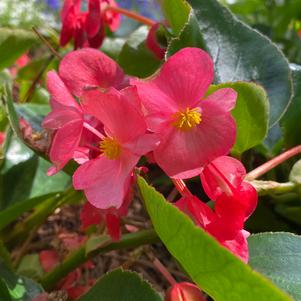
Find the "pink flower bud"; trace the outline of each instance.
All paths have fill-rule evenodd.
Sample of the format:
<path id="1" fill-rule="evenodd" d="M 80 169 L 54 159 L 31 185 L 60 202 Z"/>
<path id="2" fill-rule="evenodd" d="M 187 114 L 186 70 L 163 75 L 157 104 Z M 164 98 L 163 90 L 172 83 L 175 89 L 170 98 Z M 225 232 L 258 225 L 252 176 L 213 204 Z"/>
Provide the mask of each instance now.
<path id="1" fill-rule="evenodd" d="M 205 301 L 205 299 L 199 288 L 195 285 L 191 283 L 187 282 L 180 282 L 182 283 L 177 283 L 170 288 L 168 290 L 165 297 L 165 301 Z"/>

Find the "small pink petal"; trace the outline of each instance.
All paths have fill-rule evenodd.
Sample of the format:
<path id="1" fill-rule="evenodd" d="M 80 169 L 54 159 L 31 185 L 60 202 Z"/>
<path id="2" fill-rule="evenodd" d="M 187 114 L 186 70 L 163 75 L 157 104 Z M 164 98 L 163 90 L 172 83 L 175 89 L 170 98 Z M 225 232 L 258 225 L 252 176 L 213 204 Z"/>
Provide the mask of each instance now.
<path id="1" fill-rule="evenodd" d="M 80 97 L 86 88 L 93 87 L 98 87 L 106 89 L 112 86 L 117 88 L 121 88 L 124 85 L 125 77 L 123 72 L 116 62 L 103 53 L 95 49 L 89 48 L 83 49 L 71 52 L 64 57 L 59 66 L 59 74 L 66 85 L 74 95 Z"/>

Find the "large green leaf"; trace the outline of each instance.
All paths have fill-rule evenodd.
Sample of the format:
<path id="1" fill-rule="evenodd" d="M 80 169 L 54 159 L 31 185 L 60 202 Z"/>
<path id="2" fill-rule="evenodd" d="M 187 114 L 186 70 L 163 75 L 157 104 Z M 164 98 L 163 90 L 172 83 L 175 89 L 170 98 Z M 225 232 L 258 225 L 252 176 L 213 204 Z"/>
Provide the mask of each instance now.
<path id="1" fill-rule="evenodd" d="M 232 114 L 235 119 L 237 127 L 236 141 L 232 151 L 239 154 L 261 143 L 266 135 L 268 128 L 269 104 L 266 93 L 263 88 L 256 84 L 244 82 L 237 82 L 233 83 L 228 83 L 212 86 L 209 88 L 209 94 L 221 88 L 231 88 L 237 91 L 238 95 L 237 102 Z"/>
<path id="2" fill-rule="evenodd" d="M 39 294 L 43 292 L 43 290 L 41 286 L 33 281 L 25 277 L 19 276 L 15 274 L 8 268 L 4 264 L 0 259 L 0 278 L 2 285 L 0 285 L 0 291 L 1 293 L 1 288 L 5 284 L 8 290 L 11 300 L 12 301 L 30 301 Z"/>
<path id="3" fill-rule="evenodd" d="M 145 301 L 163 301 L 159 294 L 154 291 L 150 285 L 146 282 L 137 274 L 133 272 L 127 271 L 123 271 L 119 269 L 114 271 L 107 274 L 103 277 L 93 286 L 91 290 L 79 299 L 78 301 Z"/>
<path id="4" fill-rule="evenodd" d="M 190 15 L 188 22 L 181 32 L 179 36 L 170 43 L 168 51 L 169 55 L 184 47 L 190 46 L 203 48 L 209 52 L 215 64 L 215 79 L 216 83 L 240 81 L 251 81 L 256 82 L 263 86 L 267 92 L 270 103 L 270 118 L 269 122 L 270 126 L 274 125 L 282 116 L 290 102 L 292 91 L 291 74 L 288 63 L 286 59 L 276 45 L 272 43 L 269 39 L 240 21 L 216 0 L 188 0 L 193 9 Z"/>
<path id="5" fill-rule="evenodd" d="M 292 72 L 293 76 L 294 92 L 294 96 L 292 100 L 291 104 L 288 109 L 281 121 L 281 126 L 283 130 L 283 134 L 284 142 L 287 147 L 291 147 L 298 144 L 301 144 L 301 134 L 300 136 L 301 128 L 301 124 L 300 120 L 301 112 L 301 66 L 293 64 L 290 65 Z"/>
<path id="6" fill-rule="evenodd" d="M 158 60 L 152 52 L 146 47 L 145 42 L 146 37 L 148 33 L 149 28 L 142 26 L 132 33 L 127 41 L 124 45 L 120 53 L 118 58 L 118 62 L 123 69 L 127 74 L 142 77 L 146 77 L 150 75 L 156 71 L 160 64 L 160 60 Z"/>
<path id="7" fill-rule="evenodd" d="M 276 301 L 293 300 L 265 278 L 254 271 L 247 265 L 220 245 L 217 241 L 200 228 L 194 225 L 190 219 L 182 213 L 175 207 L 166 201 L 163 196 L 147 184 L 143 178 L 139 177 L 138 184 L 148 212 L 150 216 L 155 229 L 158 235 L 169 251 L 182 266 L 196 284 L 204 291 L 216 301 L 238 301 L 271 300 Z"/>
<path id="8" fill-rule="evenodd" d="M 162 9 L 166 19 L 168 22 L 174 33 L 175 34 L 179 34 L 184 25 L 187 21 L 190 9 L 190 8 L 186 1 L 184 0 L 162 0 L 161 3 Z"/>
<path id="9" fill-rule="evenodd" d="M 253 235 L 248 239 L 249 243 L 250 259 L 250 264 L 253 268 L 262 273 L 272 280 L 276 284 L 292 295 L 297 300 L 301 300 L 301 237 L 290 233 L 281 232 L 283 233 L 262 233 Z"/>
<path id="10" fill-rule="evenodd" d="M 37 42 L 35 35 L 30 31 L 19 29 L 0 28 L 0 69 L 11 66 L 17 59 Z"/>

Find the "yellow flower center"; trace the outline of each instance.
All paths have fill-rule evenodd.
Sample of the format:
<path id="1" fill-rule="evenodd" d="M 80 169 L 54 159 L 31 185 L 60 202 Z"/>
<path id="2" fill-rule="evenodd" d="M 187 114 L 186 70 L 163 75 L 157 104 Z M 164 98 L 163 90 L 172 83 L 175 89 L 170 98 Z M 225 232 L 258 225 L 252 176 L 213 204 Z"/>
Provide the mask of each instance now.
<path id="1" fill-rule="evenodd" d="M 189 130 L 193 128 L 197 125 L 201 123 L 202 119 L 201 116 L 200 108 L 197 107 L 193 109 L 188 108 L 187 107 L 185 111 L 180 111 L 172 115 L 173 120 L 172 125 L 179 129 L 184 130 Z"/>
<path id="2" fill-rule="evenodd" d="M 117 141 L 114 139 L 109 137 L 105 137 L 100 143 L 100 149 L 107 158 L 111 160 L 117 159 L 120 155 L 121 151 L 121 148 Z"/>

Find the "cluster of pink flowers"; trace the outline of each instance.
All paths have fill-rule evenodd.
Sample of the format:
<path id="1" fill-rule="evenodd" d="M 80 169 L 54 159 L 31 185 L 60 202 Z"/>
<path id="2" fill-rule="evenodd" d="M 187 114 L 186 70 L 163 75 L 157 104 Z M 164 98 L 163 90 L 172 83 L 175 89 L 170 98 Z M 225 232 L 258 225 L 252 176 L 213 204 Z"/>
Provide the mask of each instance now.
<path id="1" fill-rule="evenodd" d="M 85 47 L 99 48 L 102 43 L 105 36 L 105 27 L 108 26 L 112 32 L 118 29 L 120 22 L 120 18 L 119 14 L 106 9 L 109 6 L 116 6 L 115 0 L 88 0 L 88 11 L 81 11 L 82 0 L 65 0 L 63 8 L 61 12 L 62 27 L 60 41 L 61 46 L 65 46 L 73 37 L 75 49 Z"/>
<path id="2" fill-rule="evenodd" d="M 195 197 L 182 198 L 176 205 L 191 216 L 195 222 L 241 258 L 247 261 L 246 233 L 243 229 L 244 221 L 255 208 L 257 199 L 255 190 L 251 185 L 243 181 L 245 171 L 240 162 L 227 156 L 235 141 L 236 126 L 230 112 L 235 105 L 237 93 L 230 88 L 223 88 L 209 95 L 205 94 L 214 77 L 213 62 L 206 52 L 197 48 L 184 48 L 169 58 L 154 76 L 145 80 L 127 77 L 114 61 L 98 50 L 87 48 L 69 53 L 61 62 L 58 73 L 52 71 L 48 73 L 47 82 L 52 110 L 43 122 L 43 127 L 55 131 L 49 155 L 54 165 L 49 171 L 50 176 L 64 167 L 73 158 L 79 165 L 73 176 L 73 184 L 75 189 L 84 191 L 88 201 L 99 210 L 102 218 L 106 219 L 113 238 L 120 238 L 117 225 L 120 216 L 125 215 L 131 198 L 131 188 L 134 181 L 134 170 L 142 155 L 151 154 L 155 161 L 168 176 L 177 179 L 184 179 L 200 175 L 204 189 L 208 195 L 215 203 L 214 211 Z"/>

